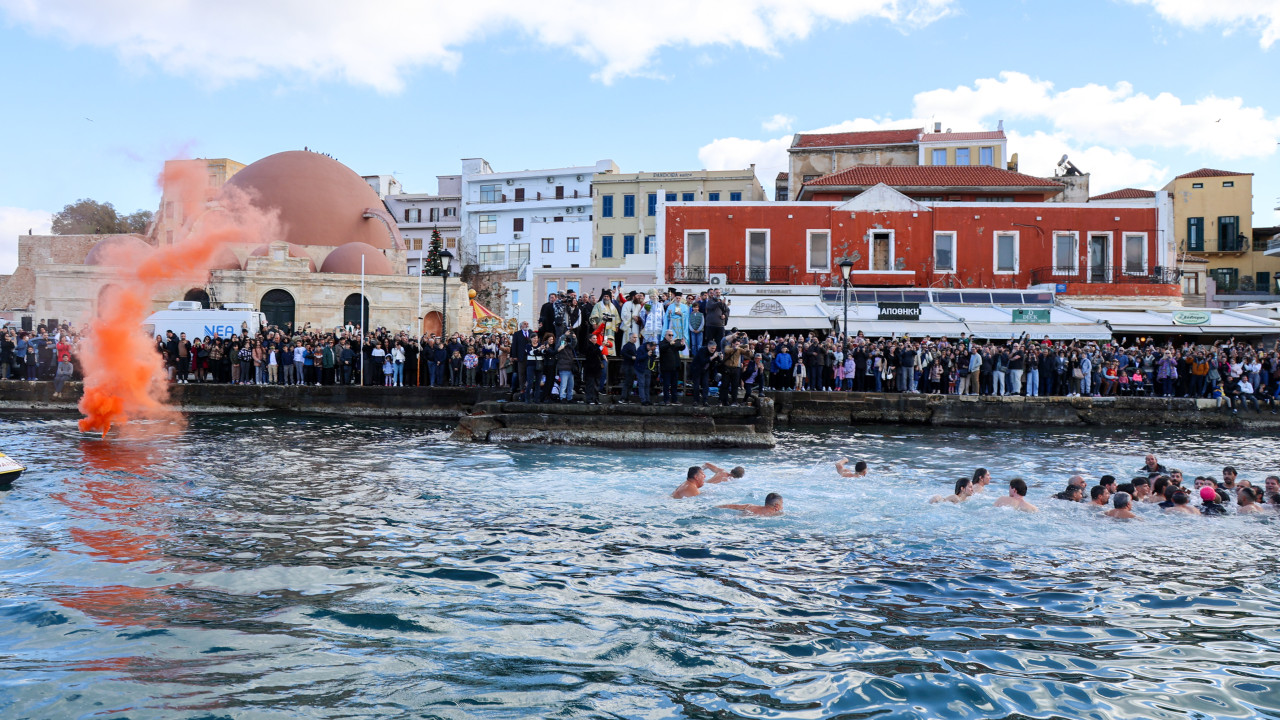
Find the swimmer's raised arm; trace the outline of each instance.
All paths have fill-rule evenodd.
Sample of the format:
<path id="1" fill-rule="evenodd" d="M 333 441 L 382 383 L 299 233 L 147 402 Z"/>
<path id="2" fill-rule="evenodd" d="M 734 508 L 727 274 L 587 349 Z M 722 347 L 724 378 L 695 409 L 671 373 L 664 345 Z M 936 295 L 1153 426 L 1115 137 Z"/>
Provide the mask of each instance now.
<path id="1" fill-rule="evenodd" d="M 843 477 L 856 477 L 855 473 L 846 469 L 845 465 L 849 462 L 849 458 L 843 458 L 836 461 L 835 466 L 839 475 Z"/>

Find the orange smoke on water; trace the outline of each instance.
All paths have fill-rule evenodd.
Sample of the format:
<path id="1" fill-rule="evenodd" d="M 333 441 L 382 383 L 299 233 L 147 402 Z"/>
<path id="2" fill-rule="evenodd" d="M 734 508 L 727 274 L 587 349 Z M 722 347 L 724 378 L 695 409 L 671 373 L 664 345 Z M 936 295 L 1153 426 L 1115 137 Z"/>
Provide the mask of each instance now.
<path id="1" fill-rule="evenodd" d="M 277 212 L 258 209 L 247 195 L 235 187 L 224 187 L 212 205 L 208 196 L 206 164 L 201 161 L 167 162 L 161 181 L 164 192 L 181 210 L 182 228 L 173 234 L 180 240 L 148 251 L 125 246 L 110 248 L 106 264 L 118 268 L 110 290 L 101 295 L 97 314 L 89 323 L 80 353 L 84 377 L 84 394 L 78 406 L 83 415 L 79 423 L 80 431 L 106 433 L 114 426 L 123 426 L 131 420 L 166 420 L 179 427 L 184 417 L 167 403 L 169 387 L 166 369 L 155 349 L 155 338 L 143 333 L 142 322 L 153 312 L 153 299 L 166 299 L 191 286 L 203 287 L 219 251 L 232 244 L 263 244 L 281 237 Z"/>

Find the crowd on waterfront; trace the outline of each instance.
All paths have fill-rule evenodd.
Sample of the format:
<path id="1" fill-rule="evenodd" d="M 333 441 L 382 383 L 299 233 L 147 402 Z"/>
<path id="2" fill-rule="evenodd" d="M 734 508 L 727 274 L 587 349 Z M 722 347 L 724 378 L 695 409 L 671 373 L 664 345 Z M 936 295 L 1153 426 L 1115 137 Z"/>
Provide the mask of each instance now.
<path id="1" fill-rule="evenodd" d="M 434 386 L 506 388 L 514 400 L 598 402 L 601 394 L 615 394 L 621 402 L 706 402 L 713 393 L 729 405 L 767 390 L 781 392 L 801 390 L 1009 396 L 1104 396 L 1127 395 L 1212 398 L 1231 410 L 1275 411 L 1280 394 L 1280 342 L 1270 348 L 1234 339 L 1206 344 L 1140 338 L 1096 341 L 1037 340 L 1028 335 L 1005 341 L 938 337 L 873 338 L 816 333 L 737 333 L 729 303 L 716 289 L 690 296 L 672 290 L 615 297 L 610 289 L 580 298 L 574 291 L 552 295 L 540 310 L 536 326 L 526 322 L 512 332 L 461 333 L 416 336 L 379 327 L 366 333 L 353 324 L 332 328 L 270 326 L 230 337 L 188 337 L 168 331 L 154 340 L 172 382 L 290 385 L 339 385 Z M 80 338 L 75 329 L 39 327 L 29 332 L 11 328 L 0 332 L 0 379 L 62 380 L 78 377 Z"/>

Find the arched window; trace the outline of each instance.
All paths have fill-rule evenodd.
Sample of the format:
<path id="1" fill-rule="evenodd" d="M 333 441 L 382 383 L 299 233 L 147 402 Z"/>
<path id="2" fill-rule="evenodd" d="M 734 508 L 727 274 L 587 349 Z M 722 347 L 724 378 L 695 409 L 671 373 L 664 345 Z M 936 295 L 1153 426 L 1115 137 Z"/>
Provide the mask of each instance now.
<path id="1" fill-rule="evenodd" d="M 344 303 L 344 310 L 343 319 L 344 324 L 359 325 L 367 331 L 369 328 L 369 308 L 367 300 L 360 293 L 353 293 L 347 297 Z M 363 305 L 363 313 L 360 307 Z"/>
<path id="2" fill-rule="evenodd" d="M 260 310 L 266 317 L 268 325 L 274 325 L 283 329 L 293 329 L 295 317 L 295 302 L 293 296 L 287 291 L 280 289 L 273 289 L 264 294 L 260 302 Z"/>
<path id="3" fill-rule="evenodd" d="M 421 329 L 422 335 L 429 335 L 440 336 L 443 326 L 443 317 L 441 313 L 437 311 L 432 311 L 427 313 L 423 319 L 423 324 Z"/>
<path id="4" fill-rule="evenodd" d="M 207 292 L 201 288 L 192 288 L 186 292 L 183 299 L 186 301 L 197 301 L 201 303 L 203 309 L 210 309 L 210 298 Z"/>

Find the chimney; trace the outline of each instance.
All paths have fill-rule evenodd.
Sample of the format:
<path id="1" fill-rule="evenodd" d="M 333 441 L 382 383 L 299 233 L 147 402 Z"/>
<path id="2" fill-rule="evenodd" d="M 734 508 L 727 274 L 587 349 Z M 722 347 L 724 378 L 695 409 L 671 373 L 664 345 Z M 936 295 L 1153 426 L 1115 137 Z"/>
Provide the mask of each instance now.
<path id="1" fill-rule="evenodd" d="M 940 121 L 934 123 L 934 133 L 940 133 L 942 128 L 941 123 Z"/>

